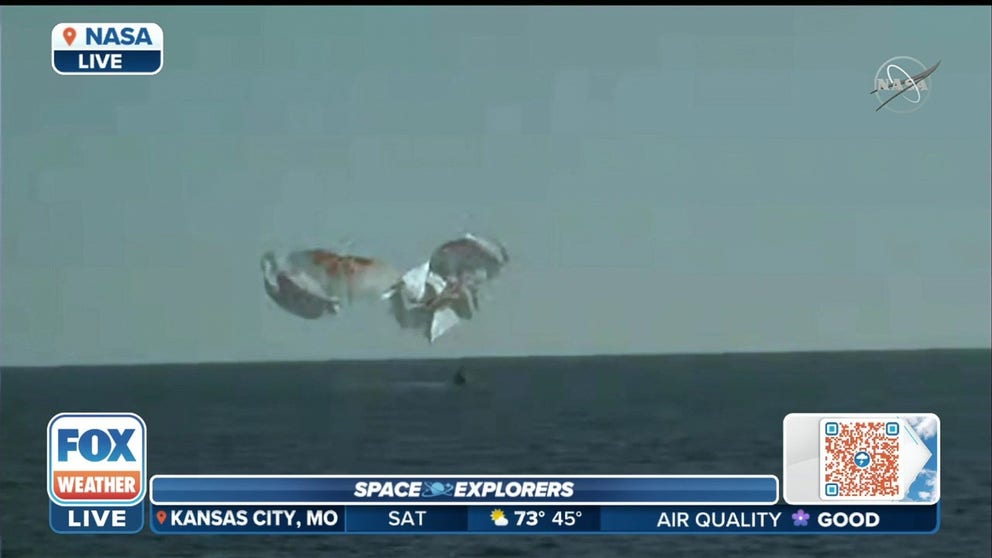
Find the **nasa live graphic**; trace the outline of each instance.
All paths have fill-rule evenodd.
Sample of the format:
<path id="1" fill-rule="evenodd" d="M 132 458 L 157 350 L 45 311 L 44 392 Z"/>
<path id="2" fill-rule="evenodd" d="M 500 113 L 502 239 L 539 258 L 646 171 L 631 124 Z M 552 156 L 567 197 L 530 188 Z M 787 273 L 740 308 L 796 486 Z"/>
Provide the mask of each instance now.
<path id="1" fill-rule="evenodd" d="M 50 528 L 59 534 L 135 534 L 144 528 L 143 502 L 146 494 L 147 465 L 146 460 L 146 428 L 143 419 L 134 413 L 60 413 L 49 421 L 47 436 L 47 481 L 50 504 Z"/>
<path id="2" fill-rule="evenodd" d="M 156 75 L 161 71 L 164 61 L 164 38 L 162 28 L 154 23 L 60 23 L 52 28 L 52 69 L 60 75 Z"/>

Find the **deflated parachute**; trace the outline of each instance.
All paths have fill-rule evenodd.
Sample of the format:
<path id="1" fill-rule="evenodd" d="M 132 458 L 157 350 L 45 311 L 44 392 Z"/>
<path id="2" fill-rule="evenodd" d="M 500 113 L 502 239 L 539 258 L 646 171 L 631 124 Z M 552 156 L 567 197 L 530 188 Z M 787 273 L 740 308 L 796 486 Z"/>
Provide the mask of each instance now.
<path id="1" fill-rule="evenodd" d="M 422 330 L 431 343 L 462 321 L 472 319 L 478 308 L 479 290 L 498 275 L 509 260 L 507 250 L 497 242 L 469 234 L 461 238 L 447 242 L 435 249 L 428 261 L 410 270 L 382 296 L 389 301 L 391 313 L 401 328 Z"/>
<path id="2" fill-rule="evenodd" d="M 431 271 L 437 274 L 446 281 L 479 285 L 495 278 L 509 261 L 509 255 L 504 246 L 496 241 L 470 234 L 466 234 L 461 238 L 446 242 L 439 246 L 432 254 L 429 262 Z"/>
<path id="3" fill-rule="evenodd" d="M 432 343 L 460 322 L 472 319 L 477 312 L 480 290 L 500 274 L 509 260 L 507 250 L 499 242 L 466 233 L 463 237 L 443 243 L 430 254 L 428 260 L 400 276 L 392 266 L 380 260 L 316 249 L 294 251 L 282 257 L 268 251 L 262 258 L 261 263 L 265 290 L 269 297 L 287 312 L 309 320 L 339 314 L 343 306 L 356 300 L 378 298 L 387 302 L 392 316 L 402 329 L 419 330 Z"/>
<path id="4" fill-rule="evenodd" d="M 425 263 L 406 273 L 399 282 L 383 295 L 384 300 L 389 301 L 391 313 L 401 328 L 422 330 L 431 343 L 462 320 L 471 319 L 475 309 L 472 295 L 459 285 L 445 282 L 441 277 L 429 269 L 429 263 Z"/>
<path id="5" fill-rule="evenodd" d="M 375 259 L 351 255 L 343 255 L 327 250 L 311 249 L 295 251 L 281 257 L 270 251 L 263 255 L 261 262 L 265 290 L 269 297 L 286 311 L 306 319 L 315 319 L 339 313 L 343 305 L 364 298 L 374 298 L 395 281 L 397 273 L 387 264 Z"/>

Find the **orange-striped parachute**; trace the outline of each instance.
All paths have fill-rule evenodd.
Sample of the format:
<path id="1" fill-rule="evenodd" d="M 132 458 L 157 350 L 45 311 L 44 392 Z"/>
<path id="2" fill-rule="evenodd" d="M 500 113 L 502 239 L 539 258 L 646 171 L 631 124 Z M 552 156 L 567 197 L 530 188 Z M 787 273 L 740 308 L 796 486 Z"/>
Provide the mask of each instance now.
<path id="1" fill-rule="evenodd" d="M 312 320 L 338 314 L 343 306 L 359 299 L 380 298 L 388 303 L 391 315 L 401 328 L 421 331 L 431 344 L 460 322 L 472 319 L 478 310 L 480 290 L 500 274 L 509 261 L 508 251 L 497 241 L 470 234 L 439 245 L 425 262 L 401 275 L 389 264 L 376 259 L 316 249 L 294 251 L 282 257 L 270 251 L 263 255 L 261 262 L 265 290 L 269 297 L 286 311 L 303 318 Z"/>
<path id="2" fill-rule="evenodd" d="M 389 264 L 372 258 L 343 254 L 321 249 L 296 250 L 281 257 L 271 251 L 264 254 L 261 261 L 265 291 L 272 300 L 285 310 L 300 317 L 311 320 L 338 314 L 344 305 L 363 298 L 375 298 L 395 282 L 398 274 Z"/>

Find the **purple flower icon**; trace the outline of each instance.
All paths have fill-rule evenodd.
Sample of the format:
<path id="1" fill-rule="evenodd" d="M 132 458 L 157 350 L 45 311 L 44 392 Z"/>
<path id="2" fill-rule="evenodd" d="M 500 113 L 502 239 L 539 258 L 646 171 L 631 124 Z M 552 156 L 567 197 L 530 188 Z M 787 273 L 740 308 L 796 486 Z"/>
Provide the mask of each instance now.
<path id="1" fill-rule="evenodd" d="M 804 527 L 808 525 L 808 521 L 810 517 L 803 509 L 799 509 L 798 511 L 792 514 L 792 518 L 794 521 L 794 526 Z"/>

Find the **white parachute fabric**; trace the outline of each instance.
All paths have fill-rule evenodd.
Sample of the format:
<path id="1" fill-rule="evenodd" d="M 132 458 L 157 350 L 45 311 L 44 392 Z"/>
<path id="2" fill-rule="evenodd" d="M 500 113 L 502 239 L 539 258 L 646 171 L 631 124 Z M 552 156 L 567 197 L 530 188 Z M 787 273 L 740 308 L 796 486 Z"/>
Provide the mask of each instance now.
<path id="1" fill-rule="evenodd" d="M 462 237 L 442 244 L 433 251 L 428 262 L 409 270 L 386 297 L 393 301 L 391 311 L 398 324 L 403 328 L 423 330 L 427 339 L 432 343 L 463 321 L 472 319 L 477 311 L 479 290 L 499 275 L 509 260 L 508 252 L 500 242 L 469 234 Z"/>
<path id="2" fill-rule="evenodd" d="M 307 319 L 314 319 L 339 313 L 343 305 L 357 299 L 374 298 L 395 280 L 396 272 L 386 263 L 370 258 L 338 254 L 327 250 L 312 249 L 295 251 L 283 256 L 278 256 L 273 252 L 267 252 L 262 258 L 263 279 L 266 292 L 273 301 L 286 311 Z"/>
<path id="3" fill-rule="evenodd" d="M 339 314 L 344 306 L 361 299 L 380 299 L 388 304 L 390 314 L 401 328 L 419 331 L 432 344 L 460 323 L 472 319 L 478 311 L 479 292 L 497 277 L 509 262 L 509 255 L 505 247 L 497 241 L 470 234 L 443 243 L 431 252 L 429 259 L 400 275 L 392 266 L 378 259 L 337 253 L 320 249 L 298 250 L 281 257 L 270 251 L 262 257 L 263 282 L 267 295 L 286 312 L 311 320 Z"/>

